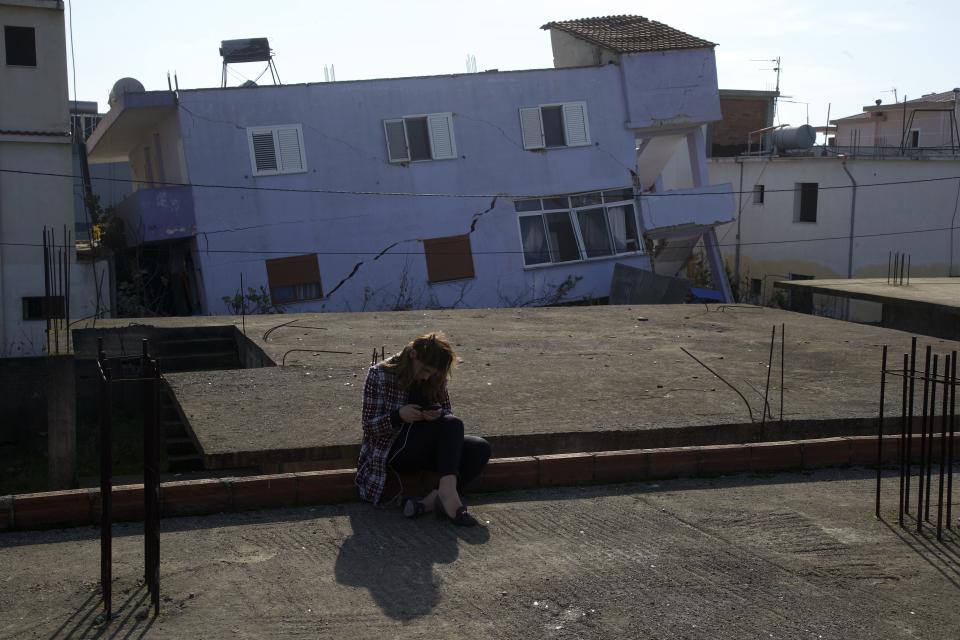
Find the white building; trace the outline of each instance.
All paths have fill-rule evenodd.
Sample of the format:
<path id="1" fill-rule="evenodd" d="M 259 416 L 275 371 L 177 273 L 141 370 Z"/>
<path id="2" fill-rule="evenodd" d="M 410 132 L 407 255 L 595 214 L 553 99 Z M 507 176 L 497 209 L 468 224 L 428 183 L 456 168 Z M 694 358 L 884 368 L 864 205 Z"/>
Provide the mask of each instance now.
<path id="1" fill-rule="evenodd" d="M 62 244 L 64 227 L 71 233 L 74 227 L 73 186 L 72 179 L 39 174 L 72 174 L 71 142 L 63 2 L 50 0 L 0 0 L 0 308 L 0 357 L 40 355 L 46 351 L 45 308 L 58 315 L 66 315 L 60 295 L 46 301 L 42 244 L 44 227 L 54 228 L 58 244 Z M 93 268 L 89 263 L 77 264 L 75 247 L 71 244 L 66 248 L 71 280 L 70 316 L 76 318 L 94 313 Z"/>

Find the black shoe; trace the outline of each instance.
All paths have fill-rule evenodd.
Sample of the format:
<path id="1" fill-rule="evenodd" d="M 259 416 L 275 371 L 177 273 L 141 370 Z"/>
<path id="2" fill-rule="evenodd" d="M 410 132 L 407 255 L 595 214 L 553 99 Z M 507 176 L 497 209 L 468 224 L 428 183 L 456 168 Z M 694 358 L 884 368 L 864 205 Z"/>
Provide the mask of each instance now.
<path id="1" fill-rule="evenodd" d="M 417 518 L 425 513 L 425 507 L 422 502 L 414 497 L 408 496 L 402 498 L 401 503 L 402 514 L 409 519 Z"/>
<path id="2" fill-rule="evenodd" d="M 456 511 L 455 515 L 452 517 L 447 514 L 438 495 L 435 503 L 434 510 L 437 514 L 438 519 L 451 521 L 454 525 L 470 527 L 478 525 L 479 523 L 474 516 L 469 513 L 465 505 L 461 505 Z"/>

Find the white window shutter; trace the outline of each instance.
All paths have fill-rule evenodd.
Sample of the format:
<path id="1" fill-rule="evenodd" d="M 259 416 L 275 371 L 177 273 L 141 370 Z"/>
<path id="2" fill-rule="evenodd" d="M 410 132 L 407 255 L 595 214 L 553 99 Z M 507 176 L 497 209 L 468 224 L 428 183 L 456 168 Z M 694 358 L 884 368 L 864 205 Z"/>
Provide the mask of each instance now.
<path id="1" fill-rule="evenodd" d="M 563 103 L 563 109 L 564 123 L 567 146 L 584 146 L 590 144 L 590 139 L 587 118 L 587 108 L 585 102 Z"/>
<path id="2" fill-rule="evenodd" d="M 280 165 L 280 171 L 285 173 L 292 172 L 300 172 L 305 171 L 305 164 L 303 156 L 303 148 L 301 138 L 301 132 L 299 127 L 279 127 L 276 129 L 277 147 L 279 151 Z"/>
<path id="3" fill-rule="evenodd" d="M 432 154 L 433 160 L 448 159 L 456 158 L 456 149 L 453 131 L 452 113 L 440 113 L 438 114 L 431 114 L 427 116 Z"/>
<path id="4" fill-rule="evenodd" d="M 277 155 L 274 143 L 274 135 L 272 130 L 261 130 L 250 133 L 250 142 L 254 174 L 271 173 L 278 171 Z"/>
<path id="5" fill-rule="evenodd" d="M 523 108 L 519 109 L 523 144 L 524 149 L 541 149 L 545 147 L 540 109 L 538 106 L 533 108 Z"/>
<path id="6" fill-rule="evenodd" d="M 402 119 L 384 120 L 384 127 L 388 153 L 388 161 L 392 163 L 397 162 L 406 162 L 410 160 L 409 149 L 406 136 L 405 126 Z"/>

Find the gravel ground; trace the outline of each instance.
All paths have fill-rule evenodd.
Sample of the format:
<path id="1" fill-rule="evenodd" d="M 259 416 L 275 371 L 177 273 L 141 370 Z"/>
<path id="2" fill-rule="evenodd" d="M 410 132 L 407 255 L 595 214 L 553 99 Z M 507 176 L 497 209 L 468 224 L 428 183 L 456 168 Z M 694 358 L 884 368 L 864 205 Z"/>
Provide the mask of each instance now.
<path id="1" fill-rule="evenodd" d="M 107 626 L 99 615 L 97 531 L 91 528 L 0 534 L 0 638 L 455 638 L 872 639 L 918 638 L 955 640 L 960 632 L 960 538 L 940 543 L 893 526 L 895 505 L 887 496 L 886 522 L 873 519 L 873 482 L 869 473 L 857 469 L 759 477 L 747 476 L 521 492 L 478 497 L 471 508 L 487 525 L 482 529 L 458 530 L 431 517 L 407 522 L 396 510 L 380 511 L 362 504 L 166 520 L 162 524 L 162 613 L 157 620 L 147 614 L 147 595 L 137 576 L 142 574 L 142 539 L 136 525 L 118 525 L 115 543 L 115 619 Z M 896 478 L 888 477 L 887 490 L 895 490 Z"/>

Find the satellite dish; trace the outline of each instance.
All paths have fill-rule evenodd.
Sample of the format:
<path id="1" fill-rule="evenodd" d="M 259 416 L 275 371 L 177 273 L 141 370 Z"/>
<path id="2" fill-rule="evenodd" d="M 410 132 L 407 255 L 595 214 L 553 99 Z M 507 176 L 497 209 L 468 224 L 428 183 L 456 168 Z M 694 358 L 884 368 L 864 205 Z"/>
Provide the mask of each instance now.
<path id="1" fill-rule="evenodd" d="M 116 102 L 126 93 L 138 93 L 146 91 L 144 87 L 137 79 L 129 77 L 124 77 L 115 82 L 109 94 L 108 101 L 109 106 L 112 108 Z"/>

